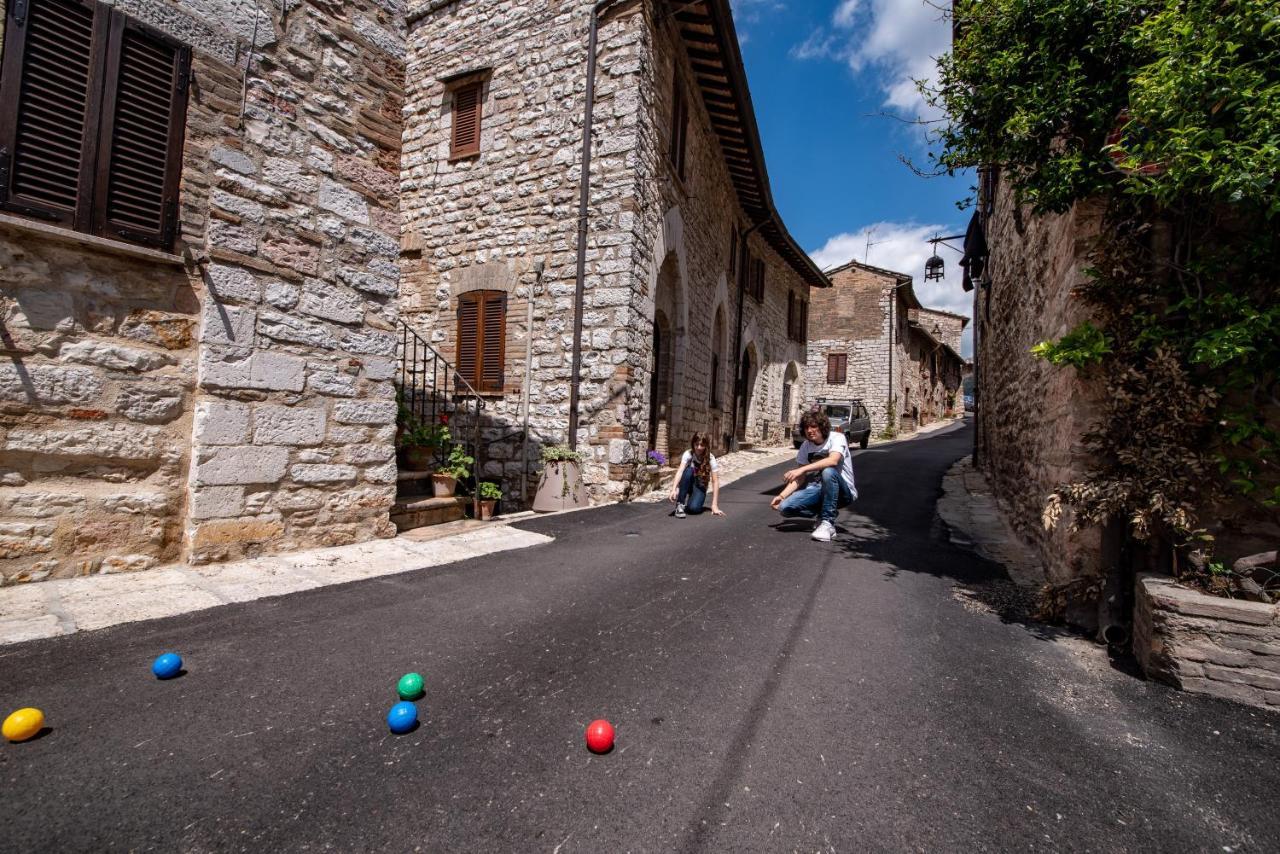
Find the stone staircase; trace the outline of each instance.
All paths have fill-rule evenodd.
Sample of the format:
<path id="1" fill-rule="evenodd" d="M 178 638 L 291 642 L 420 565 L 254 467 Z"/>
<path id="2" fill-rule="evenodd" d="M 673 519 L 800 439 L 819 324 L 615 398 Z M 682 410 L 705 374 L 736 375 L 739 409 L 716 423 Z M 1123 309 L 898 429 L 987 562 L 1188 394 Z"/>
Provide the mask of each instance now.
<path id="1" fill-rule="evenodd" d="M 397 347 L 398 366 L 396 385 L 402 416 L 406 413 L 429 424 L 438 423 L 442 416 L 447 416 L 454 442 L 463 444 L 474 459 L 477 472 L 483 464 L 483 450 L 480 430 L 485 401 L 429 343 L 400 319 Z M 389 517 L 399 532 L 462 520 L 472 499 L 466 496 L 436 497 L 432 494 L 431 472 L 400 469 L 397 474 L 397 495 Z M 441 449 L 438 462 L 443 462 L 447 450 Z"/>

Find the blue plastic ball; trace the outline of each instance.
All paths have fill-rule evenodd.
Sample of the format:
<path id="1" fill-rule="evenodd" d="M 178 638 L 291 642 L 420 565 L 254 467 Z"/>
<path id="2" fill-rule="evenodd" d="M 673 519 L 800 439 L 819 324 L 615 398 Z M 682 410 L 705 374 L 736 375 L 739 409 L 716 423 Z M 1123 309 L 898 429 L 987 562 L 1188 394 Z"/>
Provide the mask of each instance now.
<path id="1" fill-rule="evenodd" d="M 387 723 L 392 733 L 402 734 L 411 730 L 417 722 L 417 708 L 413 702 L 401 701 L 393 705 L 387 716 Z"/>
<path id="2" fill-rule="evenodd" d="M 156 658 L 152 666 L 153 674 L 160 679 L 169 679 L 178 675 L 182 668 L 182 660 L 179 655 L 172 653 L 165 653 Z"/>

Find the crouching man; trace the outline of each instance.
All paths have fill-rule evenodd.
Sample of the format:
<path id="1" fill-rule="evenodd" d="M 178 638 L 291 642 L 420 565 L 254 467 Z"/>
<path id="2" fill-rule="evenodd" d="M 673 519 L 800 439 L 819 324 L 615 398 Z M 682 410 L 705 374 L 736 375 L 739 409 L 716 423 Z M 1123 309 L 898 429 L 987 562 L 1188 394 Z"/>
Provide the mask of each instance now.
<path id="1" fill-rule="evenodd" d="M 838 509 L 856 500 L 857 494 L 848 444 L 845 436 L 839 431 L 832 431 L 828 417 L 820 411 L 809 411 L 801 417 L 801 426 L 806 439 L 797 453 L 797 467 L 784 473 L 785 488 L 770 503 L 784 517 L 815 518 L 819 520 L 811 536 L 813 540 L 828 541 L 833 540 Z"/>

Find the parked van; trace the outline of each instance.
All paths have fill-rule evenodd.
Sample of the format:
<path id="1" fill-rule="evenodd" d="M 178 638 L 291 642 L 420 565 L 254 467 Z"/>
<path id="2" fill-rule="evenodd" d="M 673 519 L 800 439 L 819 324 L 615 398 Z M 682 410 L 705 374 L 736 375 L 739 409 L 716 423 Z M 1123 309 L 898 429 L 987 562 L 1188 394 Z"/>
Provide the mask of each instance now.
<path id="1" fill-rule="evenodd" d="M 859 399 L 839 400 L 821 398 L 806 407 L 805 411 L 819 410 L 825 413 L 830 421 L 832 430 L 838 430 L 844 433 L 849 444 L 865 449 L 868 445 L 872 428 L 869 412 Z M 793 428 L 793 444 L 798 449 L 806 438 L 798 422 Z"/>

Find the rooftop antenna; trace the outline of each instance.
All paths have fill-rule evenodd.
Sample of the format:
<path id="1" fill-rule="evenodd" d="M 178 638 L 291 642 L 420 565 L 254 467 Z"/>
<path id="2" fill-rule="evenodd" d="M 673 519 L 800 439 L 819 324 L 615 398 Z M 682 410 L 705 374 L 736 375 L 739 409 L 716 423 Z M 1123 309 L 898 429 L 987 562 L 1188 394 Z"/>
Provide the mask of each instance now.
<path id="1" fill-rule="evenodd" d="M 866 245 L 864 251 L 864 264 L 869 264 L 869 250 L 872 245 L 879 245 L 880 241 L 871 242 L 871 237 L 873 236 L 875 229 L 871 227 L 866 234 Z"/>

